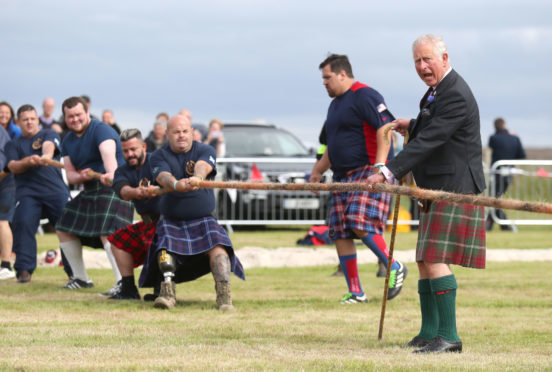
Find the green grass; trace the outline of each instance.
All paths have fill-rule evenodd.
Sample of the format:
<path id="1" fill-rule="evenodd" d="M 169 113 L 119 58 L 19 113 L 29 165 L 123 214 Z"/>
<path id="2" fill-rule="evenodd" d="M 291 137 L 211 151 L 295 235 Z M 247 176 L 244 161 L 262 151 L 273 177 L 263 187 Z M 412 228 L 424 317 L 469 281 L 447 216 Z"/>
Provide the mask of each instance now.
<path id="1" fill-rule="evenodd" d="M 420 321 L 414 264 L 407 265 L 411 273 L 400 296 L 388 302 L 383 341 L 377 341 L 383 280 L 375 277 L 375 265 L 362 265 L 360 269 L 363 286 L 371 299 L 368 304 L 344 306 L 337 302 L 346 289 L 343 277 L 330 277 L 333 267 L 254 269 L 246 270 L 246 282 L 233 278 L 234 313 L 220 313 L 216 310 L 213 281 L 210 276 L 177 286 L 177 307 L 170 311 L 155 310 L 149 302 L 108 300 L 98 295 L 112 285 L 112 273 L 108 270 L 88 270 L 96 284 L 96 288 L 70 292 L 59 288 L 66 280 L 61 268 L 38 268 L 30 284 L 21 285 L 11 281 L 0 281 L 0 369 L 13 370 L 217 370 L 313 370 L 317 371 L 358 370 L 480 370 L 484 371 L 525 370 L 550 370 L 552 346 L 552 293 L 552 279 L 548 274 L 550 262 L 531 263 L 490 263 L 487 270 L 454 269 L 460 286 L 457 298 L 458 329 L 464 344 L 464 354 L 419 356 L 399 347 L 418 331 Z"/>

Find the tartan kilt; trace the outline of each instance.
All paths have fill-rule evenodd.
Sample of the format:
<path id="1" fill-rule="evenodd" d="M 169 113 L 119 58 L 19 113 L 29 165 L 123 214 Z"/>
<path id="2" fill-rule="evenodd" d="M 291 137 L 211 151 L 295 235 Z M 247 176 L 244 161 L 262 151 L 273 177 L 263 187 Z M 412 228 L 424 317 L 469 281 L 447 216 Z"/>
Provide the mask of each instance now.
<path id="1" fill-rule="evenodd" d="M 171 253 L 177 262 L 177 269 L 173 279 L 175 283 L 191 281 L 211 272 L 209 256 L 205 253 L 218 245 L 223 246 L 227 252 L 231 263 L 231 271 L 240 279 L 245 280 L 244 269 L 239 259 L 235 254 L 229 237 L 225 230 L 220 226 L 214 217 L 210 216 L 188 221 L 169 220 L 162 217 L 158 222 L 154 239 L 151 246 L 156 248 L 149 250 L 139 281 L 140 287 L 150 287 L 156 285 L 162 278 L 162 274 L 159 269 L 157 261 L 157 251 L 164 249 Z"/>
<path id="2" fill-rule="evenodd" d="M 330 235 L 333 239 L 354 239 L 358 238 L 352 230 L 353 228 L 359 230 L 382 235 L 384 230 L 389 212 L 391 194 L 385 193 L 377 193 L 365 191 L 359 191 L 357 192 L 332 192 L 331 204 L 329 221 Z M 365 182 L 367 178 L 379 170 L 370 165 L 348 171 L 344 177 L 334 179 L 335 182 Z"/>
<path id="3" fill-rule="evenodd" d="M 129 225 L 124 228 L 118 230 L 107 238 L 111 243 L 115 247 L 131 254 L 134 261 L 134 268 L 144 264 L 146 259 L 148 250 L 151 244 L 155 234 L 157 221 L 153 221 L 148 223 L 141 221 L 135 224 Z"/>
<path id="4" fill-rule="evenodd" d="M 132 203 L 119 198 L 110 187 L 105 187 L 98 181 L 92 181 L 87 184 L 84 190 L 79 193 L 76 197 L 68 202 L 56 224 L 56 229 L 62 231 L 73 234 L 80 238 L 83 245 L 90 246 L 94 248 L 103 248 L 99 236 L 109 236 L 119 229 L 123 228 L 132 223 L 134 212 L 134 208 Z"/>
<path id="5" fill-rule="evenodd" d="M 464 204 L 460 205 L 449 203 L 431 201 L 428 212 L 421 212 L 420 216 L 416 254 L 416 261 L 423 261 L 428 262 L 454 264 L 472 268 L 485 268 L 486 258 L 486 239 L 484 207 Z"/>

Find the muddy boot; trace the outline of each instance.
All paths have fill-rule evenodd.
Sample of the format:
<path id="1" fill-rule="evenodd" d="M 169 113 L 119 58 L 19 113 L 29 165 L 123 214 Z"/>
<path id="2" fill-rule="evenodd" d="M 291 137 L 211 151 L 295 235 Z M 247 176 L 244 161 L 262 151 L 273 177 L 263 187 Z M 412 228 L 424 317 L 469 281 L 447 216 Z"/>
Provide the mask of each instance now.
<path id="1" fill-rule="evenodd" d="M 228 281 L 221 281 L 219 282 L 215 282 L 216 295 L 217 295 L 216 301 L 218 306 L 218 310 L 223 311 L 230 311 L 235 309 L 232 304 L 231 291 L 231 283 Z"/>
<path id="2" fill-rule="evenodd" d="M 154 308 L 166 309 L 170 309 L 174 307 L 176 303 L 175 290 L 175 283 L 171 281 L 161 283 L 161 286 L 159 296 L 155 299 L 154 304 Z"/>

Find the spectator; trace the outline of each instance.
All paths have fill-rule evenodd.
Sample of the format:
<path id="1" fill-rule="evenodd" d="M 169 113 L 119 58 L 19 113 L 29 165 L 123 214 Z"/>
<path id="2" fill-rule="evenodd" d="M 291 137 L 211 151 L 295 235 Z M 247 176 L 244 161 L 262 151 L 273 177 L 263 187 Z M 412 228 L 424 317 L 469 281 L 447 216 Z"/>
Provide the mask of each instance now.
<path id="1" fill-rule="evenodd" d="M 165 127 L 169 120 L 169 117 L 167 113 L 163 112 L 160 112 L 156 117 L 156 121 L 162 121 L 165 123 Z"/>
<path id="2" fill-rule="evenodd" d="M 192 118 L 191 111 L 187 109 L 183 109 L 181 110 L 180 110 L 179 114 L 187 117 L 188 121 L 189 120 L 191 124 L 192 122 Z"/>
<path id="3" fill-rule="evenodd" d="M 198 129 L 194 129 L 193 132 L 193 140 L 199 142 L 203 142 L 203 136 L 200 130 Z"/>
<path id="4" fill-rule="evenodd" d="M 489 146 L 492 151 L 492 164 L 500 160 L 507 160 L 526 159 L 526 154 L 519 137 L 510 133 L 507 128 L 505 120 L 500 117 L 494 120 L 495 134 L 491 135 L 489 141 Z M 511 182 L 511 176 L 508 171 L 511 166 L 498 166 L 494 178 L 494 189 L 496 198 L 502 196 L 506 191 Z M 486 231 L 492 230 L 494 222 L 490 211 L 486 221 Z M 505 212 L 501 209 L 496 209 L 496 216 L 500 219 L 507 219 Z M 501 230 L 508 231 L 512 230 L 511 226 L 507 225 L 500 225 Z"/>
<path id="5" fill-rule="evenodd" d="M 102 121 L 107 124 L 111 126 L 117 133 L 119 135 L 121 134 L 121 130 L 120 128 L 115 121 L 113 113 L 113 111 L 109 109 L 107 109 L 103 111 L 102 116 Z"/>
<path id="6" fill-rule="evenodd" d="M 61 126 L 57 123 L 53 117 L 54 107 L 55 109 L 55 103 L 53 98 L 45 98 L 42 104 L 43 114 L 39 118 L 39 129 L 51 129 L 55 131 L 59 134 L 61 134 L 63 130 Z"/>
<path id="7" fill-rule="evenodd" d="M 86 110 L 86 104 L 81 97 L 70 97 L 64 101 L 62 107 L 70 132 L 62 142 L 62 154 L 69 184 L 83 184 L 84 190 L 67 203 L 56 225 L 60 246 L 73 271 L 73 278 L 63 287 L 67 289 L 92 288 L 94 283 L 88 278 L 82 255 L 82 245 L 104 249 L 114 272 L 116 284 L 102 295 L 111 296 L 119 291 L 121 276 L 112 253 L 110 244 L 107 238 L 117 230 L 131 224 L 134 212 L 132 203 L 119 199 L 110 186 L 117 167 L 125 163 L 119 137 L 113 129 L 97 120 L 91 119 Z M 93 171 L 102 174 L 98 181 L 88 171 Z"/>
<path id="8" fill-rule="evenodd" d="M 4 173 L 0 180 L 0 255 L 1 259 L 0 270 L 0 280 L 15 278 L 15 274 L 11 267 L 11 257 L 12 253 L 13 237 L 10 223 L 12 222 L 15 210 L 15 195 L 16 191 L 14 177 L 10 172 Z M 11 139 L 8 133 L 2 125 L 0 128 L 0 170 L 3 170 L 7 164 L 7 159 L 4 152 L 6 145 Z M 0 110 L 7 106 L 0 105 Z"/>
<path id="9" fill-rule="evenodd" d="M 16 206 L 13 225 L 14 242 L 13 249 L 16 254 L 15 268 L 19 283 L 28 283 L 36 267 L 37 244 L 35 235 L 42 216 L 47 217 L 51 224 L 55 224 L 69 198 L 69 191 L 62 177 L 61 170 L 48 165 L 48 160 L 60 161 L 60 138 L 58 133 L 51 129 L 39 129 L 39 121 L 35 108 L 30 105 L 23 105 L 18 109 L 17 116 L 18 122 L 22 130 L 22 136 L 8 143 L 5 150 L 8 161 L 8 168 L 15 175 L 16 187 Z M 65 266 L 67 274 L 71 274 Z"/>
<path id="10" fill-rule="evenodd" d="M 15 139 L 21 136 L 21 130 L 16 124 L 14 120 L 15 116 L 13 109 L 7 102 L 3 101 L 0 104 L 0 123 L 2 126 L 8 133 L 11 139 Z"/>
<path id="11" fill-rule="evenodd" d="M 162 119 L 158 119 L 154 124 L 153 130 L 149 134 L 145 141 L 147 148 L 147 152 L 152 152 L 162 147 L 167 144 L 166 131 L 166 123 Z"/>
<path id="12" fill-rule="evenodd" d="M 225 152 L 224 136 L 222 130 L 224 126 L 221 120 L 217 119 L 213 119 L 210 121 L 206 140 L 205 138 L 204 143 L 209 145 L 216 150 L 217 157 L 223 157 Z"/>
<path id="13" fill-rule="evenodd" d="M 230 240 L 226 232 L 212 215 L 215 205 L 215 200 L 213 190 L 197 187 L 197 182 L 207 179 L 212 180 L 216 173 L 216 154 L 212 148 L 192 140 L 192 127 L 187 117 L 183 115 L 176 115 L 169 120 L 167 134 L 170 143 L 151 156 L 152 173 L 159 185 L 168 190 L 175 190 L 162 196 L 160 204 L 161 217 L 158 223 L 154 243 L 155 249 L 150 249 L 140 280 L 141 287 L 153 286 L 158 280 L 160 276 L 164 277 L 159 296 L 155 301 L 154 307 L 166 309 L 173 308 L 176 302 L 175 283 L 193 280 L 211 272 L 215 281 L 216 299 L 219 311 L 233 310 L 230 277 L 231 272 L 244 280 L 243 267 L 235 254 Z"/>

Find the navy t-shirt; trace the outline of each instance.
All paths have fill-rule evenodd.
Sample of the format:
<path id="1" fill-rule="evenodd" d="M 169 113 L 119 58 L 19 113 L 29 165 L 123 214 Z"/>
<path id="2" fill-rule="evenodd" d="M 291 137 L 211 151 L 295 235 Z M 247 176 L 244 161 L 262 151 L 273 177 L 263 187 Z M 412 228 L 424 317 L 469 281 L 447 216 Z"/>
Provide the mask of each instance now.
<path id="1" fill-rule="evenodd" d="M 113 139 L 116 143 L 116 157 L 118 166 L 124 165 L 125 161 L 123 155 L 119 137 L 115 130 L 108 125 L 95 119 L 91 119 L 89 126 L 84 134 L 80 138 L 71 131 L 64 138 L 61 147 L 61 153 L 62 157 L 69 156 L 72 164 L 77 170 L 89 168 L 98 173 L 105 173 L 105 170 L 99 147 L 102 142 L 106 140 Z"/>
<path id="2" fill-rule="evenodd" d="M 376 132 L 379 128 L 395 119 L 387 107 L 382 96 L 375 89 L 356 81 L 346 93 L 333 99 L 329 107 L 325 125 L 328 153 L 331 163 L 331 167 L 335 177 L 341 177 L 348 171 L 370 164 L 374 165 L 377 152 L 377 141 Z"/>
<path id="3" fill-rule="evenodd" d="M 15 175 L 16 187 L 16 194 L 18 199 L 25 196 L 42 197 L 46 195 L 58 195 L 61 193 L 69 195 L 68 188 L 63 180 L 61 170 L 52 166 L 39 166 L 28 168 L 25 172 Z M 32 137 L 28 138 L 22 136 L 9 142 L 5 148 L 6 155 L 8 162 L 13 160 L 18 161 L 28 156 L 35 155 L 41 156 L 43 153 L 42 145 L 46 142 L 52 142 L 55 146 L 53 160 L 60 161 L 60 137 L 58 133 L 50 129 L 43 129 Z"/>
<path id="4" fill-rule="evenodd" d="M 0 124 L 0 171 L 6 170 L 7 174 L 0 182 L 0 192 L 15 192 L 15 183 L 13 175 L 5 168 L 8 161 L 5 152 L 5 148 L 7 144 L 11 139 L 9 134 Z"/>
<path id="5" fill-rule="evenodd" d="M 150 162 L 151 158 L 151 154 L 148 153 L 144 164 L 138 169 L 132 167 L 125 163 L 124 165 L 118 167 L 114 175 L 113 186 L 114 191 L 120 196 L 120 191 L 124 186 L 137 187 L 141 184 L 141 182 L 151 185 L 157 184 L 151 172 Z M 138 214 L 150 214 L 159 215 L 160 213 L 159 205 L 161 197 L 138 200 L 132 200 Z"/>
<path id="6" fill-rule="evenodd" d="M 216 150 L 210 146 L 194 141 L 191 150 L 186 153 L 182 153 L 176 154 L 171 150 L 169 144 L 164 146 L 152 154 L 150 162 L 153 178 L 156 179 L 161 172 L 165 171 L 171 173 L 178 180 L 184 178 L 189 178 L 193 176 L 195 163 L 200 160 L 206 161 L 213 167 L 213 171 L 207 176 L 207 180 L 212 180 L 216 174 Z M 161 214 L 169 219 L 182 220 L 191 220 L 211 215 L 215 208 L 215 201 L 213 189 L 199 188 L 198 190 L 184 193 L 180 192 L 170 192 L 162 196 L 160 206 Z"/>

